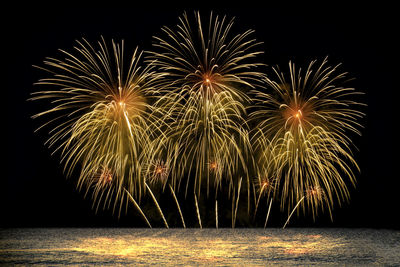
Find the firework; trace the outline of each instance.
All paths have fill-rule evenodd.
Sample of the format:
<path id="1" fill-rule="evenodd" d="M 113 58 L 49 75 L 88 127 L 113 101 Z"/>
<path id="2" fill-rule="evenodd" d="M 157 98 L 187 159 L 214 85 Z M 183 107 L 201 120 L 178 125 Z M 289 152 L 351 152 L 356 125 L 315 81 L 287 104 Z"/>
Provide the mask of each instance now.
<path id="1" fill-rule="evenodd" d="M 271 199 L 269 204 L 267 213 L 264 225 L 264 228 L 266 228 L 270 213 L 270 212 L 272 205 L 272 201 L 273 203 L 272 199 Z"/>
<path id="2" fill-rule="evenodd" d="M 123 199 L 124 189 L 132 195 L 140 197 L 144 187 L 144 180 L 141 174 L 141 162 L 147 162 L 152 150 L 150 146 L 156 123 L 150 103 L 153 92 L 153 83 L 158 77 L 151 67 L 141 68 L 139 64 L 142 54 L 137 47 L 133 52 L 130 60 L 126 61 L 124 49 L 124 42 L 119 43 L 111 42 L 112 48 L 108 47 L 106 42 L 103 38 L 94 47 L 87 40 L 77 41 L 77 45 L 72 53 L 61 50 L 62 59 L 48 58 L 44 61 L 45 67 L 39 67 L 47 72 L 48 77 L 39 80 L 36 84 L 48 89 L 32 93 L 31 100 L 44 100 L 50 108 L 32 117 L 44 117 L 48 120 L 42 125 L 50 127 L 50 136 L 47 143 L 54 151 L 61 151 L 61 160 L 69 177 L 76 168 L 79 173 L 78 188 L 95 186 L 93 196 L 95 201 L 107 201 Z M 120 201 L 114 201 L 114 210 L 116 205 Z"/>
<path id="3" fill-rule="evenodd" d="M 154 37 L 154 51 L 149 54 L 148 59 L 165 75 L 158 85 L 163 96 L 154 104 L 163 110 L 163 121 L 167 121 L 171 127 L 166 128 L 159 144 L 168 144 L 176 152 L 172 154 L 174 165 L 172 177 L 179 179 L 185 175 L 194 175 L 194 186 L 199 197 L 202 182 L 206 179 L 207 191 L 212 180 L 217 188 L 224 177 L 234 183 L 233 178 L 237 171 L 248 172 L 246 159 L 248 155 L 250 146 L 247 127 L 243 117 L 246 111 L 244 105 L 249 99 L 245 91 L 250 88 L 255 88 L 254 84 L 259 81 L 262 74 L 252 70 L 261 64 L 253 61 L 261 52 L 255 50 L 259 44 L 255 39 L 251 39 L 252 30 L 233 36 L 231 32 L 233 20 L 228 22 L 225 16 L 221 19 L 211 13 L 208 23 L 203 22 L 199 13 L 195 13 L 193 22 L 185 12 L 176 28 L 162 27 L 164 37 Z"/>
<path id="4" fill-rule="evenodd" d="M 178 209 L 181 219 L 183 227 L 186 228 L 186 226 L 182 212 L 177 198 L 174 190 L 170 184 L 169 186 L 170 190 L 172 194 Z"/>
<path id="5" fill-rule="evenodd" d="M 199 226 L 202 230 L 202 223 L 199 209 L 198 202 L 196 194 L 194 194 L 195 205 L 196 209 L 197 216 L 199 225 Z"/>
<path id="6" fill-rule="evenodd" d="M 129 192 L 125 188 L 124 190 L 128 197 L 140 213 L 146 222 L 149 227 L 152 228 L 151 224 L 150 223 L 142 210 L 138 204 Z"/>
<path id="7" fill-rule="evenodd" d="M 346 80 L 346 73 L 338 73 L 338 66 L 332 67 L 327 65 L 327 58 L 318 66 L 314 60 L 309 65 L 305 72 L 296 70 L 294 63 L 289 62 L 289 76 L 282 72 L 277 68 L 272 68 L 276 76 L 276 82 L 270 78 L 266 79 L 266 83 L 271 92 L 256 92 L 257 108 L 251 115 L 251 119 L 257 122 L 252 140 L 257 155 L 259 169 L 268 173 L 277 178 L 281 207 L 291 209 L 295 203 L 305 209 L 305 204 L 302 200 L 304 191 L 308 188 L 321 188 L 325 193 L 325 198 L 314 198 L 307 203 L 314 217 L 319 207 L 327 207 L 330 215 L 334 201 L 342 202 L 349 199 L 349 192 L 346 184 L 346 180 L 355 185 L 355 178 L 352 168 L 359 169 L 351 153 L 352 142 L 349 134 L 353 133 L 360 134 L 358 129 L 362 126 L 356 121 L 364 116 L 359 110 L 361 104 L 354 101 L 354 97 L 360 94 L 352 88 L 344 87 L 340 84 Z"/>
<path id="8" fill-rule="evenodd" d="M 150 187 L 145 183 L 145 185 L 153 200 L 161 216 L 166 227 L 167 228 L 169 228 L 169 226 L 167 222 L 160 206 Z"/>
<path id="9" fill-rule="evenodd" d="M 215 215 L 216 229 L 218 229 L 218 202 L 219 201 L 215 200 Z"/>
<path id="10" fill-rule="evenodd" d="M 179 212 L 183 227 L 186 228 L 185 222 L 183 216 L 180 206 L 173 187 L 169 182 L 170 166 L 170 162 L 159 159 L 153 159 L 149 164 L 145 163 L 143 172 L 146 178 L 145 179 L 150 182 L 151 186 L 161 185 L 164 192 L 165 187 L 167 183 L 176 204 L 177 208 Z M 167 224 L 164 216 L 158 203 L 150 189 L 146 183 L 146 186 L 150 192 L 154 202 L 155 202 L 156 206 L 160 213 L 163 218 L 165 224 L 168 229 L 168 224 Z"/>
<path id="11" fill-rule="evenodd" d="M 277 183 L 277 179 L 273 179 L 268 176 L 262 176 L 264 177 L 259 177 L 255 182 L 258 186 L 259 190 L 258 188 L 259 193 L 257 199 L 255 207 L 254 216 L 256 215 L 261 197 L 266 194 L 267 195 L 267 199 L 269 199 L 271 195 L 275 191 Z"/>
<path id="12" fill-rule="evenodd" d="M 299 201 L 298 201 L 290 214 L 283 227 L 283 229 L 285 228 L 293 214 L 299 205 L 304 199 L 308 199 L 312 201 L 317 203 L 321 201 L 323 199 L 324 195 L 324 191 L 318 186 L 315 187 L 306 189 L 305 195 L 301 197 Z"/>
<path id="13" fill-rule="evenodd" d="M 232 228 L 234 228 L 236 223 L 237 211 L 239 205 L 240 193 L 241 189 L 242 177 L 241 177 L 238 184 L 237 195 L 236 200 L 236 204 L 234 205 L 232 204 L 232 224 Z M 233 203 L 234 203 L 235 197 L 232 198 L 232 203 Z M 235 205 L 234 214 L 233 212 L 233 205 L 234 207 Z"/>
<path id="14" fill-rule="evenodd" d="M 267 223 L 273 201 L 279 200 L 282 210 L 291 211 L 284 227 L 295 212 L 310 210 L 314 219 L 318 210 L 326 208 L 332 217 L 332 205 L 349 200 L 348 184 L 355 185 L 356 181 L 353 171 L 360 169 L 353 157 L 351 134 L 360 134 L 358 120 L 365 115 L 358 108 L 363 105 L 353 100 L 359 93 L 355 89 L 342 86 L 347 74 L 338 72 L 338 66 L 328 66 L 326 59 L 319 65 L 313 60 L 305 70 L 297 70 L 290 61 L 288 74 L 277 67 L 273 68 L 273 75 L 268 77 L 258 70 L 263 64 L 258 62 L 260 43 L 253 38 L 253 29 L 234 35 L 232 31 L 234 20 L 216 16 L 212 12 L 207 20 L 203 20 L 197 11 L 193 17 L 183 14 L 175 28 L 163 27 L 161 35 L 154 37 L 153 50 L 147 53 L 146 67 L 141 67 L 142 52 L 137 48 L 133 50 L 130 59 L 126 60 L 124 42 L 108 44 L 103 38 L 93 46 L 84 39 L 78 41 L 72 52 L 61 50 L 61 59 L 47 57 L 42 68 L 49 75 L 35 84 L 47 89 L 33 93 L 30 100 L 43 101 L 46 109 L 32 117 L 45 119 L 41 128 L 49 128 L 49 137 L 46 143 L 55 153 L 59 153 L 67 176 L 78 175 L 77 189 L 86 188 L 85 196 L 91 192 L 95 210 L 113 207 L 113 211 L 132 202 L 150 227 L 152 227 L 137 202 L 145 192 L 149 192 L 167 228 L 168 224 L 153 192 L 155 186 L 161 185 L 163 194 L 167 184 L 178 208 L 184 228 L 186 226 L 176 194 L 182 183 L 186 183 L 185 196 L 192 184 L 198 223 L 202 227 L 199 205 L 202 189 L 206 188 L 208 198 L 210 188 L 215 189 L 215 222 L 218 229 L 218 210 L 217 193 L 223 185 L 227 197 L 232 200 L 232 227 L 235 227 L 241 191 L 247 185 L 248 213 L 250 209 L 250 187 L 252 183 L 254 195 L 255 217 L 262 198 L 266 198 L 269 204 L 264 227 Z M 251 102 L 255 104 L 247 121 L 247 108 Z M 255 125 L 249 135 L 249 125 Z M 254 91 L 254 99 L 247 94 Z M 249 177 L 258 177 L 253 182 Z"/>
<path id="15" fill-rule="evenodd" d="M 269 204 L 267 213 L 264 225 L 264 228 L 266 228 L 273 200 L 273 198 L 277 183 L 277 179 L 272 178 L 267 175 L 262 176 L 264 177 L 260 177 L 254 182 L 258 185 L 259 191 L 258 189 L 259 192 L 255 206 L 254 217 L 256 216 L 258 208 L 261 198 L 263 195 L 267 195 L 267 199 L 269 200 Z"/>
<path id="16" fill-rule="evenodd" d="M 160 184 L 164 187 L 167 183 L 170 170 L 169 163 L 161 159 L 153 159 L 147 164 L 145 163 L 143 168 L 143 172 L 146 177 L 146 181 L 147 179 L 151 185 Z"/>

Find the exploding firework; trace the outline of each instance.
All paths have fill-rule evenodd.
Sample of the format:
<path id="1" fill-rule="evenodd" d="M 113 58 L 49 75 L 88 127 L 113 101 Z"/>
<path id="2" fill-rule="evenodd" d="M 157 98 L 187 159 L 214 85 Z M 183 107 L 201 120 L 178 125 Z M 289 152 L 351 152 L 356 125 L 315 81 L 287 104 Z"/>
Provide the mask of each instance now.
<path id="1" fill-rule="evenodd" d="M 145 164 L 144 167 L 144 174 L 151 185 L 160 184 L 164 187 L 168 180 L 168 178 L 170 170 L 169 164 L 168 162 L 164 162 L 164 160 L 158 159 L 153 159 L 149 164 Z"/>
<path id="2" fill-rule="evenodd" d="M 124 52 L 124 42 L 118 43 L 112 42 L 112 50 L 108 47 L 106 42 L 103 38 L 95 47 L 85 40 L 78 41 L 73 53 L 61 50 L 64 59 L 46 58 L 43 69 L 49 76 L 38 81 L 36 85 L 45 86 L 49 89 L 36 92 L 32 94 L 32 100 L 44 100 L 50 108 L 32 117 L 44 117 L 48 120 L 42 125 L 50 127 L 50 137 L 46 143 L 56 151 L 61 151 L 62 162 L 68 175 L 80 166 L 78 187 L 94 187 L 93 194 L 94 200 L 109 202 L 114 199 L 114 210 L 119 199 L 127 192 L 134 196 L 140 196 L 144 187 L 144 180 L 141 170 L 142 162 L 150 162 L 152 136 L 157 128 L 150 103 L 153 92 L 153 84 L 157 77 L 151 67 L 141 68 L 139 64 L 142 54 L 137 47 L 127 63 Z"/>
<path id="3" fill-rule="evenodd" d="M 361 104 L 351 99 L 360 94 L 355 89 L 341 86 L 346 77 L 346 73 L 338 73 L 338 66 L 332 67 L 327 65 L 327 58 L 320 65 L 316 67 L 316 61 L 312 61 L 304 73 L 296 70 L 294 63 L 289 63 L 289 72 L 288 76 L 277 68 L 272 68 L 278 80 L 266 79 L 267 86 L 272 92 L 256 92 L 257 108 L 251 115 L 252 120 L 257 122 L 252 140 L 257 155 L 259 169 L 273 174 L 277 178 L 282 210 L 286 208 L 291 209 L 297 203 L 301 202 L 301 207 L 305 210 L 305 202 L 299 200 L 303 198 L 303 193 L 310 188 L 319 188 L 325 192 L 323 197 L 309 198 L 308 206 L 314 217 L 319 207 L 327 207 L 330 213 L 335 200 L 340 203 L 350 197 L 345 177 L 353 186 L 356 181 L 352 168 L 359 169 L 352 155 L 351 148 L 352 142 L 348 133 L 361 134 L 357 129 L 362 126 L 356 121 L 364 116 L 359 110 Z"/>
<path id="4" fill-rule="evenodd" d="M 215 17 L 211 14 L 207 24 L 202 21 L 199 13 L 195 13 L 193 22 L 185 12 L 176 28 L 162 27 L 164 37 L 155 37 L 154 50 L 148 57 L 164 75 L 159 84 L 160 91 L 163 95 L 155 105 L 163 109 L 163 121 L 168 121 L 170 125 L 158 143 L 170 145 L 176 152 L 172 154 L 174 164 L 172 176 L 176 179 L 188 174 L 194 175 L 194 185 L 199 196 L 202 182 L 207 180 L 207 192 L 212 179 L 217 188 L 224 176 L 233 186 L 234 182 L 234 175 L 240 170 L 246 174 L 248 170 L 246 161 L 249 154 L 249 147 L 248 132 L 244 116 L 246 111 L 244 105 L 249 99 L 245 91 L 250 88 L 255 88 L 255 84 L 264 75 L 252 70 L 261 64 L 253 61 L 261 52 L 255 50 L 259 44 L 256 40 L 251 38 L 252 30 L 233 36 L 231 32 L 233 20 L 227 22 L 226 18 Z"/>
<path id="5" fill-rule="evenodd" d="M 305 192 L 305 195 L 302 196 L 298 202 L 297 202 L 292 211 L 289 215 L 283 227 L 284 229 L 288 223 L 291 217 L 301 202 L 305 199 L 312 203 L 316 203 L 318 205 L 319 202 L 321 202 L 324 196 L 325 195 L 323 190 L 318 186 L 311 188 L 307 188 Z"/>
<path id="6" fill-rule="evenodd" d="M 254 183 L 257 187 L 258 189 L 258 197 L 255 197 L 255 201 L 257 199 L 255 206 L 255 210 L 254 213 L 256 214 L 261 197 L 265 195 L 266 195 L 268 200 L 269 199 L 274 196 L 273 195 L 276 189 L 277 181 L 277 180 L 265 175 L 265 176 L 257 178 Z"/>
<path id="7" fill-rule="evenodd" d="M 277 180 L 276 178 L 272 178 L 272 176 L 266 173 L 262 176 L 260 176 L 253 182 L 254 196 L 255 204 L 254 217 L 256 216 L 258 208 L 260 201 L 263 196 L 266 196 L 267 201 L 269 201 L 268 209 L 265 222 L 264 227 L 265 228 L 267 224 L 269 216 L 273 201 L 273 199 L 277 184 Z M 256 191 L 258 191 L 258 196 L 256 196 Z M 271 170 L 275 170 L 272 168 L 268 169 Z"/>
<path id="8" fill-rule="evenodd" d="M 60 153 L 66 175 L 78 174 L 77 187 L 91 194 L 97 211 L 103 202 L 103 208 L 121 208 L 130 199 L 150 227 L 150 223 L 136 200 L 148 191 L 168 229 L 168 223 L 152 190 L 155 185 L 168 186 L 177 206 L 183 227 L 187 227 L 177 197 L 181 182 L 186 183 L 186 197 L 190 183 L 194 185 L 194 199 L 199 226 L 203 227 L 199 206 L 201 189 L 206 185 L 208 195 L 212 183 L 215 189 L 215 222 L 218 229 L 218 208 L 217 193 L 223 185 L 229 185 L 227 196 L 232 200 L 232 227 L 235 227 L 243 179 L 247 181 L 248 211 L 250 210 L 250 186 L 253 181 L 255 216 L 261 199 L 265 196 L 269 204 L 265 225 L 270 213 L 272 202 L 278 200 L 282 208 L 291 211 L 284 227 L 296 210 L 311 210 L 314 219 L 318 210 L 327 208 L 330 214 L 335 202 L 341 203 L 349 199 L 348 183 L 355 185 L 356 180 L 352 169 L 359 169 L 351 151 L 352 145 L 351 134 L 360 134 L 358 120 L 365 115 L 358 110 L 361 104 L 353 100 L 360 93 L 341 84 L 346 78 L 346 73 L 338 73 L 338 66 L 328 66 L 326 59 L 319 65 L 313 60 L 304 72 L 296 69 L 294 63 L 289 63 L 289 71 L 287 75 L 277 67 L 272 69 L 277 79 L 268 78 L 256 69 L 265 64 L 257 62 L 257 58 L 262 52 L 258 50 L 260 43 L 253 38 L 253 29 L 234 35 L 232 31 L 234 20 L 216 16 L 212 13 L 207 21 L 202 20 L 198 12 L 191 18 L 185 12 L 175 28 L 162 27 L 162 36 L 154 38 L 154 51 L 148 52 L 145 68 L 140 67 L 142 53 L 136 47 L 130 59 L 126 60 L 123 43 L 111 42 L 111 50 L 103 38 L 94 46 L 82 38 L 71 53 L 61 50 L 62 59 L 46 58 L 43 69 L 49 75 L 35 83 L 47 89 L 33 93 L 31 99 L 45 101 L 46 109 L 32 117 L 46 119 L 41 128 L 49 128 L 49 137 L 46 143 L 53 151 Z M 246 117 L 247 107 L 253 100 L 256 104 L 248 122 Z M 250 90 L 255 91 L 254 100 L 246 93 Z M 255 126 L 249 135 L 249 125 Z M 254 171 L 256 180 L 250 181 Z"/>

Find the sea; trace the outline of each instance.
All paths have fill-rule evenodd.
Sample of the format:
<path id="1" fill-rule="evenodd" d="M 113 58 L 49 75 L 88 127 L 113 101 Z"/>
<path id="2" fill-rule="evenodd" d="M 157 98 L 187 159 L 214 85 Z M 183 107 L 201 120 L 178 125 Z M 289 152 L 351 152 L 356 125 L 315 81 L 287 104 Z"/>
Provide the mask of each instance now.
<path id="1" fill-rule="evenodd" d="M 195 228 L 173 229 L 109 228 L 6 228 L 0 230 L 0 264 L 14 266 L 38 265 L 45 266 L 71 265 L 76 266 L 119 266 L 123 265 L 134 266 L 400 266 L 400 231 L 394 230 L 368 229 L 320 228 L 290 228 L 282 229 L 274 228 L 260 229 L 256 228 L 216 229 L 201 229 Z"/>

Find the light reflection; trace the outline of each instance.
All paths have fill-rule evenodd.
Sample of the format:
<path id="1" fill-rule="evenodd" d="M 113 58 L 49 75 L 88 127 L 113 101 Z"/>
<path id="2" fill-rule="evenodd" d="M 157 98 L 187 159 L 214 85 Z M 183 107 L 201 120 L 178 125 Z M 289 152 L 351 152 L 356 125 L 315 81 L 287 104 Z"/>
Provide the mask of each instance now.
<path id="1" fill-rule="evenodd" d="M 332 262 L 334 266 L 369 266 L 373 265 L 384 266 L 397 266 L 400 261 L 399 254 L 399 233 L 392 231 L 382 231 L 359 229 L 292 229 L 287 230 L 275 229 L 205 229 L 201 230 L 193 229 L 103 229 L 99 228 L 87 229 L 60 229 L 16 229 L 0 231 L 0 263 L 8 266 L 37 264 L 45 266 L 62 265 L 85 266 L 89 265 L 110 266 L 124 265 L 131 266 L 174 266 L 178 265 L 185 266 L 270 266 L 274 265 L 285 266 L 298 266 L 325 265 Z"/>
<path id="2" fill-rule="evenodd" d="M 272 249 L 277 253 L 281 253 L 285 255 L 297 255 L 299 256 L 307 254 L 325 254 L 333 251 L 343 245 L 343 243 L 317 234 L 318 235 L 309 235 L 293 236 L 287 240 L 282 240 L 281 238 L 271 237 L 259 237 L 263 241 L 262 246 L 263 248 L 268 251 Z"/>
<path id="3" fill-rule="evenodd" d="M 116 257 L 133 258 L 144 257 L 153 255 L 175 257 L 185 257 L 203 261 L 209 261 L 213 262 L 222 260 L 228 257 L 233 257 L 237 254 L 236 250 L 241 248 L 236 244 L 220 239 L 204 242 L 191 242 L 190 240 L 186 240 L 175 238 L 161 238 L 147 237 L 131 239 L 129 237 L 117 239 L 113 238 L 98 237 L 83 239 L 73 250 L 98 255 L 105 257 Z"/>
<path id="4" fill-rule="evenodd" d="M 177 235 L 179 236 L 157 237 L 152 236 L 148 237 L 132 238 L 128 236 L 117 238 L 98 237 L 83 239 L 74 249 L 74 250 L 104 257 L 114 257 L 131 259 L 138 258 L 154 258 L 159 259 L 169 257 L 169 258 L 178 257 L 182 259 L 206 262 L 224 262 L 228 259 L 235 261 L 250 251 L 254 252 L 258 251 L 263 253 L 264 256 L 273 255 L 302 256 L 300 255 L 326 253 L 331 252 L 341 246 L 340 242 L 335 242 L 326 237 L 319 235 L 305 235 L 289 237 L 287 239 L 275 236 L 258 236 L 254 243 L 241 242 L 241 240 L 223 239 L 203 240 L 199 240 Z"/>

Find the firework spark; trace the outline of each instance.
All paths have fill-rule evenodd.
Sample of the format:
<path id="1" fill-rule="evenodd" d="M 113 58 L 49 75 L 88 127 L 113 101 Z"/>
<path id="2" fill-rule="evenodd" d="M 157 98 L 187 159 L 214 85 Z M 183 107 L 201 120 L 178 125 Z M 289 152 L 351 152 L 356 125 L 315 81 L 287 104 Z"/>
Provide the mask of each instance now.
<path id="1" fill-rule="evenodd" d="M 341 85 L 346 78 L 346 73 L 338 73 L 338 66 L 328 66 L 326 59 L 319 65 L 313 60 L 305 71 L 296 69 L 293 63 L 289 62 L 289 73 L 284 73 L 277 67 L 272 69 L 275 80 L 258 71 L 263 64 L 258 62 L 260 43 L 253 38 L 253 29 L 233 36 L 232 30 L 234 21 L 211 13 L 208 20 L 203 20 L 197 11 L 193 17 L 183 14 L 175 28 L 163 27 L 161 37 L 154 37 L 154 51 L 148 52 L 144 69 L 140 65 L 142 54 L 137 47 L 126 61 L 124 43 L 111 42 L 111 49 L 103 38 L 93 46 L 84 39 L 77 42 L 73 52 L 61 50 L 62 58 L 46 58 L 43 68 L 48 76 L 35 84 L 47 89 L 32 94 L 31 100 L 44 101 L 46 109 L 32 117 L 46 119 L 40 128 L 49 128 L 49 137 L 46 143 L 54 152 L 60 153 L 66 175 L 78 174 L 77 189 L 86 188 L 86 195 L 92 193 L 94 210 L 110 208 L 121 210 L 124 203 L 127 209 L 129 199 L 135 205 L 148 225 L 152 227 L 135 199 L 140 200 L 143 193 L 149 192 L 167 228 L 168 224 L 150 186 L 162 185 L 163 191 L 167 183 L 174 198 L 184 227 L 186 227 L 176 194 L 182 181 L 186 182 L 185 198 L 192 183 L 198 222 L 202 229 L 199 202 L 202 189 L 207 188 L 207 197 L 212 186 L 215 191 L 215 221 L 218 229 L 218 210 L 217 191 L 227 183 L 227 197 L 232 199 L 232 228 L 235 226 L 243 180 L 247 181 L 248 207 L 250 212 L 250 185 L 254 190 L 255 217 L 261 199 L 265 196 L 269 203 L 265 226 L 268 220 L 273 201 L 279 200 L 282 209 L 290 211 L 285 227 L 296 210 L 311 210 L 314 220 L 318 210 L 327 208 L 332 218 L 332 207 L 349 199 L 348 184 L 356 185 L 354 170 L 360 170 L 353 157 L 351 134 L 360 134 L 358 120 L 365 115 L 358 108 L 363 105 L 353 100 L 360 92 Z M 247 121 L 247 105 L 252 102 L 256 103 L 252 112 Z M 248 95 L 249 90 L 255 93 L 253 98 Z M 249 125 L 255 126 L 249 134 Z M 258 179 L 250 181 L 252 174 Z"/>
<path id="2" fill-rule="evenodd" d="M 236 224 L 237 212 L 239 204 L 240 194 L 241 189 L 242 177 L 241 177 L 239 181 L 238 186 L 237 192 L 236 201 L 235 205 L 233 204 L 232 205 L 232 228 L 234 228 Z M 232 199 L 232 204 L 233 202 L 234 203 L 235 198 L 235 194 L 234 197 Z M 234 214 L 233 212 L 233 206 L 235 206 Z"/>
<path id="3" fill-rule="evenodd" d="M 216 229 L 218 229 L 218 202 L 219 201 L 215 200 L 215 217 Z"/>
<path id="4" fill-rule="evenodd" d="M 266 195 L 269 202 L 268 209 L 264 225 L 264 228 L 266 228 L 273 200 L 274 193 L 276 189 L 277 183 L 277 179 L 271 178 L 267 175 L 262 176 L 264 177 L 259 177 L 255 182 L 258 186 L 258 195 L 257 200 L 255 205 L 254 218 L 256 216 L 259 204 L 261 199 L 263 195 Z"/>
<path id="5" fill-rule="evenodd" d="M 145 183 L 145 185 L 153 200 L 159 212 L 161 217 L 162 217 L 164 224 L 167 229 L 169 228 L 169 226 L 166 220 L 163 212 L 162 211 L 161 207 L 160 207 L 158 202 L 152 191 L 150 187 Z"/>
<path id="6" fill-rule="evenodd" d="M 125 188 L 124 190 L 127 195 L 129 199 L 134 205 L 138 211 L 139 211 L 143 218 L 146 222 L 149 227 L 152 228 L 152 227 L 150 223 L 142 210 L 138 204 L 129 192 Z"/>
<path id="7" fill-rule="evenodd" d="M 148 59 L 152 61 L 164 75 L 159 84 L 160 91 L 163 95 L 155 105 L 162 107 L 164 116 L 163 120 L 169 122 L 171 126 L 166 130 L 162 141 L 157 142 L 163 144 L 170 143 L 176 152 L 172 155 L 174 159 L 173 177 L 180 178 L 186 174 L 192 174 L 195 178 L 194 185 L 199 197 L 202 181 L 207 180 L 207 193 L 212 178 L 217 188 L 224 176 L 234 184 L 234 176 L 240 169 L 244 174 L 248 172 L 246 159 L 250 146 L 247 127 L 244 117 L 246 111 L 244 104 L 249 98 L 244 91 L 250 88 L 255 88 L 254 84 L 264 75 L 252 69 L 262 64 L 253 61 L 261 52 L 255 50 L 259 43 L 255 39 L 251 39 L 252 30 L 233 36 L 231 32 L 233 20 L 227 22 L 226 17 L 220 18 L 211 13 L 208 24 L 203 22 L 199 13 L 195 13 L 193 22 L 185 12 L 179 19 L 180 23 L 173 29 L 166 27 L 161 28 L 165 37 L 155 37 L 154 51 L 149 54 Z"/>
<path id="8" fill-rule="evenodd" d="M 45 100 L 50 108 L 32 117 L 46 117 L 47 121 L 42 125 L 50 127 L 50 137 L 46 143 L 56 151 L 61 151 L 61 156 L 67 175 L 71 175 L 74 170 L 80 168 L 78 188 L 95 185 L 94 199 L 98 201 L 112 201 L 109 199 L 123 199 L 124 189 L 132 195 L 140 196 L 142 192 L 144 183 L 141 173 L 141 161 L 148 161 L 151 149 L 150 145 L 156 122 L 150 105 L 151 97 L 153 93 L 153 84 L 157 77 L 151 67 L 141 68 L 139 64 L 142 54 L 136 47 L 129 62 L 125 62 L 124 42 L 118 43 L 112 42 L 112 50 L 108 47 L 106 41 L 102 38 L 95 47 L 85 40 L 78 41 L 73 53 L 61 50 L 64 59 L 48 58 L 44 61 L 45 67 L 41 68 L 47 72 L 49 76 L 38 81 L 36 85 L 45 86 L 49 89 L 36 92 L 32 94 L 31 100 Z M 113 193 L 104 193 L 103 188 L 112 188 Z M 119 201 L 115 201 L 114 209 Z"/>
<path id="9" fill-rule="evenodd" d="M 186 228 L 186 226 L 183 215 L 181 210 L 180 205 L 177 198 L 174 190 L 172 186 L 170 184 L 169 187 L 172 194 L 178 209 L 181 219 L 183 227 Z"/>
<path id="10" fill-rule="evenodd" d="M 356 121 L 365 115 L 358 110 L 362 104 L 353 101 L 353 97 L 360 94 L 352 88 L 343 87 L 339 84 L 346 78 L 346 73 L 338 73 L 338 66 L 332 67 L 327 65 L 327 58 L 317 67 L 316 61 L 312 61 L 304 73 L 296 70 L 294 63 L 289 63 L 289 77 L 277 68 L 273 68 L 277 81 L 267 78 L 266 83 L 272 93 L 256 92 L 257 105 L 258 109 L 251 114 L 251 118 L 257 122 L 252 140 L 258 159 L 259 169 L 273 174 L 277 178 L 282 210 L 286 208 L 290 209 L 296 203 L 306 210 L 302 200 L 304 191 L 308 188 L 321 188 L 325 193 L 325 198 L 314 198 L 307 203 L 314 217 L 319 207 L 327 207 L 330 214 L 335 200 L 340 203 L 349 198 L 349 192 L 344 177 L 355 186 L 355 177 L 352 167 L 358 170 L 358 166 L 352 155 L 351 148 L 352 143 L 349 133 L 361 134 L 358 129 L 362 126 Z"/>
<path id="11" fill-rule="evenodd" d="M 195 205 L 196 209 L 197 216 L 199 225 L 199 226 L 202 230 L 202 223 L 200 214 L 198 202 L 196 194 L 194 194 Z"/>
<path id="12" fill-rule="evenodd" d="M 324 195 L 325 195 L 323 190 L 319 186 L 315 186 L 317 187 L 314 187 L 306 189 L 305 195 L 301 197 L 299 201 L 298 201 L 288 217 L 283 227 L 283 229 L 285 228 L 293 214 L 301 202 L 305 199 L 307 199 L 317 203 L 317 204 L 323 199 Z"/>
<path id="13" fill-rule="evenodd" d="M 149 164 L 145 163 L 143 168 L 143 172 L 146 177 L 146 181 L 147 179 L 151 185 L 161 184 L 164 188 L 168 180 L 170 170 L 169 163 L 161 159 L 152 159 Z"/>
<path id="14" fill-rule="evenodd" d="M 275 191 L 277 183 L 277 179 L 273 179 L 267 176 L 263 176 L 265 177 L 259 177 L 255 182 L 258 186 L 258 194 L 257 201 L 255 207 L 254 216 L 256 215 L 259 204 L 260 201 L 262 196 L 266 194 L 267 195 L 267 199 L 269 199 L 271 194 Z"/>

